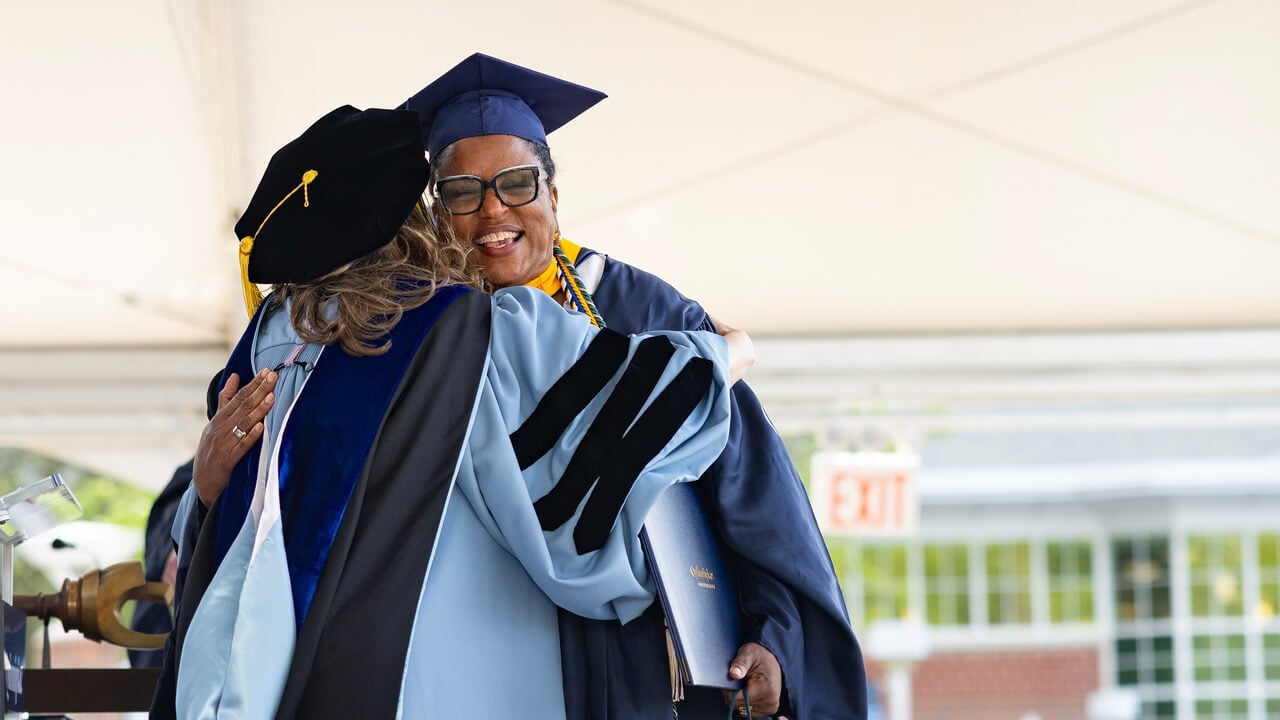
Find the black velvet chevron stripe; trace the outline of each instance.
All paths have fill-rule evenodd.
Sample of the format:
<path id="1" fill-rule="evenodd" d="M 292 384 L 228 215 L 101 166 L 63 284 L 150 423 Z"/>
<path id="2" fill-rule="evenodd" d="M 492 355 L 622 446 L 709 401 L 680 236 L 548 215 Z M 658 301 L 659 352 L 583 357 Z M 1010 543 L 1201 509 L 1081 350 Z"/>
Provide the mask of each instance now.
<path id="1" fill-rule="evenodd" d="M 645 410 L 611 454 L 609 460 L 574 529 L 575 548 L 580 555 L 597 550 L 602 547 L 627 496 L 642 470 L 669 442 L 709 390 L 712 381 L 713 363 L 700 357 L 690 360 L 676 377 Z"/>
<path id="2" fill-rule="evenodd" d="M 641 342 L 622 377 L 582 439 L 560 479 L 552 489 L 534 504 L 542 529 L 548 531 L 556 529 L 572 518 L 578 507 L 604 469 L 624 434 L 654 390 L 674 351 L 674 347 L 666 337 L 656 335 Z"/>
<path id="3" fill-rule="evenodd" d="M 529 417 L 510 437 L 521 469 L 526 469 L 549 451 L 571 423 L 597 395 L 626 359 L 630 343 L 627 336 L 612 330 L 602 329 L 585 352 L 542 398 Z"/>

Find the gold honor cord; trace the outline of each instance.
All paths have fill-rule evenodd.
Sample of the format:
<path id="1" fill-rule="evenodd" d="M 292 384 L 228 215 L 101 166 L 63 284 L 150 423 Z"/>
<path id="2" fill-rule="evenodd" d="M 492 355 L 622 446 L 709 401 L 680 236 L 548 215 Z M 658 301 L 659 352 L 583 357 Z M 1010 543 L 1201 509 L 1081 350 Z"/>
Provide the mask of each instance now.
<path id="1" fill-rule="evenodd" d="M 577 272 L 573 261 L 557 243 L 553 248 L 553 258 L 544 271 L 523 285 L 542 291 L 553 299 L 558 291 L 563 291 L 567 300 L 564 306 L 585 313 L 594 326 L 601 328 L 605 327 L 604 321 L 596 309 L 591 296 Z M 573 246 L 572 252 L 575 257 L 580 249 Z"/>
<path id="2" fill-rule="evenodd" d="M 248 266 L 255 239 L 267 222 L 282 205 L 300 189 L 304 192 L 304 207 L 309 207 L 308 185 L 316 179 L 318 172 L 313 169 L 303 173 L 301 182 L 280 200 L 267 215 L 254 233 L 241 239 L 239 250 L 239 259 L 243 292 L 248 316 L 252 317 L 263 300 L 262 293 L 254 283 L 250 282 L 248 275 Z"/>

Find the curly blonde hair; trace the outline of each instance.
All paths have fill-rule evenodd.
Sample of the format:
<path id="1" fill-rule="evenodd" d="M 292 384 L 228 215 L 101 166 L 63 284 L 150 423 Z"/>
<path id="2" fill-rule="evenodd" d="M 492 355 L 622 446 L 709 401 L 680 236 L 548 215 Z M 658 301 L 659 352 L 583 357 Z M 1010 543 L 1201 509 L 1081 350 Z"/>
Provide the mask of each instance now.
<path id="1" fill-rule="evenodd" d="M 425 304 L 442 287 L 461 285 L 488 292 L 490 288 L 483 278 L 481 268 L 474 260 L 471 248 L 455 241 L 445 222 L 433 227 L 416 208 L 390 244 L 316 280 L 306 283 L 276 285 L 274 294 L 280 303 L 291 298 L 290 320 L 294 328 L 304 340 L 328 345 L 339 344 L 346 353 L 355 356 L 374 356 L 384 354 L 390 347 L 390 340 L 382 340 L 407 311 Z"/>

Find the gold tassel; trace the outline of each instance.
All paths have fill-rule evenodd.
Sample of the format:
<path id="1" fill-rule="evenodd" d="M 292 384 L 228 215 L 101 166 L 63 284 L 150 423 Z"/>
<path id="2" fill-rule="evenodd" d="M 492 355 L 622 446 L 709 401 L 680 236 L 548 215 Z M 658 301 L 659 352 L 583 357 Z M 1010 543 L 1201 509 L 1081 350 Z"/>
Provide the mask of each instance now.
<path id="1" fill-rule="evenodd" d="M 672 635 L 669 628 L 663 628 L 666 640 L 670 674 L 672 703 L 684 701 L 684 687 L 682 667 L 682 663 L 677 655 Z"/>
<path id="2" fill-rule="evenodd" d="M 254 240 L 253 236 L 247 236 L 241 240 L 239 250 L 239 261 L 244 299 L 248 316 L 252 317 L 263 300 L 262 294 L 256 284 L 250 282 L 248 275 L 249 258 L 253 247 Z"/>
<path id="3" fill-rule="evenodd" d="M 252 317 L 263 300 L 262 293 L 254 283 L 250 282 L 248 275 L 249 258 L 252 251 L 255 237 L 259 234 L 267 222 L 282 205 L 300 189 L 304 192 L 304 207 L 309 207 L 309 184 L 318 177 L 318 171 L 311 169 L 304 172 L 301 177 L 301 182 L 280 200 L 265 217 L 253 235 L 242 238 L 239 249 L 239 258 L 241 270 L 242 287 L 248 316 Z"/>

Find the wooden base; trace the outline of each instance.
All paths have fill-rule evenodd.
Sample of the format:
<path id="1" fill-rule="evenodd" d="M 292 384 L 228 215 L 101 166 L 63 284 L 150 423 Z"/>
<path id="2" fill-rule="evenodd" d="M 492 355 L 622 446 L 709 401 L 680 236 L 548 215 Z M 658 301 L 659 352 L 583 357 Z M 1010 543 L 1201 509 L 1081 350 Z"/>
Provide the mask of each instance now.
<path id="1" fill-rule="evenodd" d="M 108 712 L 135 712 L 148 710 L 160 675 L 160 668 L 138 668 L 134 669 L 27 669 L 22 672 L 24 712 L 35 714 L 58 714 Z"/>

